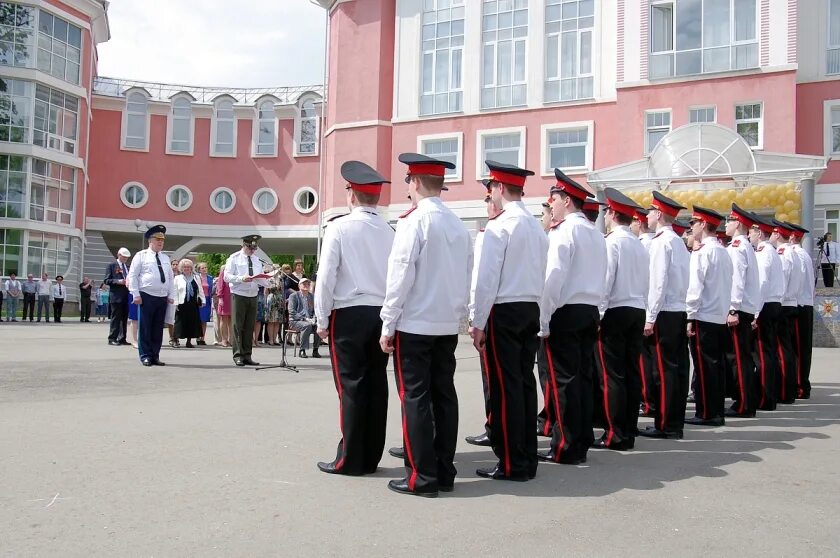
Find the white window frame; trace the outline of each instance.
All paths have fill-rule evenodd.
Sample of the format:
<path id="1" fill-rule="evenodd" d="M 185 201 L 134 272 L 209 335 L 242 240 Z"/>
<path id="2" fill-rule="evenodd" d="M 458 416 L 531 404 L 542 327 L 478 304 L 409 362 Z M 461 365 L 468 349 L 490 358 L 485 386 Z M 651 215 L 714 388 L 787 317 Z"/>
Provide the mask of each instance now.
<path id="1" fill-rule="evenodd" d="M 210 156 L 222 158 L 235 158 L 237 154 L 238 121 L 236 115 L 236 99 L 227 95 L 223 95 L 214 101 L 212 111 L 210 140 Z M 217 115 L 220 104 L 226 101 L 231 102 L 231 110 L 233 114 L 232 119 L 232 140 L 233 144 L 231 153 L 221 153 L 217 152 L 217 129 L 218 119 Z"/>
<path id="2" fill-rule="evenodd" d="M 455 173 L 444 177 L 444 183 L 453 183 L 462 182 L 463 178 L 463 132 L 455 133 L 432 134 L 417 136 L 417 153 L 425 154 L 424 147 L 425 143 L 429 142 L 453 140 L 454 138 L 457 142 L 457 152 Z"/>
<path id="3" fill-rule="evenodd" d="M 832 54 L 840 59 L 840 42 L 835 44 L 831 43 L 831 23 L 832 5 L 834 5 L 836 10 L 840 10 L 840 0 L 827 0 L 827 14 L 826 51 L 826 75 L 840 75 L 840 63 L 838 63 L 838 71 L 834 72 L 830 72 L 829 61 Z M 840 40 L 840 30 L 838 30 L 838 40 Z"/>
<path id="4" fill-rule="evenodd" d="M 36 107 L 40 102 L 46 105 L 47 115 L 45 116 L 46 130 L 36 130 L 40 133 L 45 133 L 45 148 L 64 153 L 75 155 L 78 149 L 80 125 L 81 123 L 81 99 L 72 94 L 61 91 L 39 83 L 36 83 L 34 90 L 34 103 L 32 107 L 33 118 L 32 125 L 32 143 L 35 144 L 34 139 L 35 130 L 34 123 Z M 53 109 L 55 109 L 62 117 L 64 113 L 75 114 L 76 120 L 76 129 L 74 137 L 70 138 L 63 134 L 54 134 L 49 131 Z M 76 100 L 77 108 L 75 112 L 67 108 L 57 106 L 52 103 L 52 97 L 54 92 L 58 93 L 64 96 L 65 103 L 68 97 Z M 38 88 L 40 87 L 48 91 L 50 99 L 46 101 L 42 99 L 38 99 Z M 50 144 L 57 142 L 58 147 L 54 147 Z M 71 146 L 71 150 L 67 149 Z"/>
<path id="5" fill-rule="evenodd" d="M 574 76 L 563 77 L 563 54 L 562 39 L 563 31 L 554 31 L 548 34 L 547 29 L 543 29 L 544 35 L 544 65 L 545 81 L 543 85 L 543 94 L 546 104 L 565 103 L 594 98 L 595 94 L 595 69 L 599 63 L 596 50 L 598 37 L 595 30 L 599 28 L 597 16 L 600 9 L 596 0 L 592 16 L 583 16 L 594 18 L 592 27 L 577 28 L 566 31 L 576 33 L 575 47 L 576 51 Z M 588 72 L 582 72 L 582 58 L 581 53 L 582 37 L 585 32 L 590 34 L 590 67 Z M 549 40 L 556 37 L 557 45 L 556 53 L 557 59 L 557 77 L 549 77 Z M 575 96 L 566 99 L 562 99 L 562 81 L 575 79 Z M 585 80 L 592 80 L 592 95 L 580 95 L 581 84 Z M 555 83 L 559 84 L 558 98 L 549 100 L 548 85 Z M 562 22 L 575 20 L 576 24 L 583 18 L 579 17 L 558 20 Z M 546 10 L 545 0 L 541 0 L 543 10 Z M 557 22 L 553 20 L 546 25 Z"/>
<path id="6" fill-rule="evenodd" d="M 149 200 L 149 192 L 145 185 L 136 181 L 129 181 L 122 186 L 120 193 L 120 200 L 125 206 L 131 209 L 139 209 L 146 205 Z M 134 204 L 128 201 L 126 197 L 128 189 L 133 186 L 138 187 L 144 194 L 143 200 L 139 203 Z"/>
<path id="7" fill-rule="evenodd" d="M 765 114 L 764 106 L 762 101 L 754 100 L 749 101 L 737 102 L 733 107 L 733 113 L 737 112 L 737 107 L 741 106 L 756 105 L 760 105 L 761 114 L 760 118 L 743 119 L 739 120 L 735 117 L 734 130 L 738 135 L 738 123 L 745 123 L 758 122 L 758 144 L 755 146 L 749 146 L 754 150 L 763 150 L 763 138 Z"/>
<path id="8" fill-rule="evenodd" d="M 252 197 L 252 205 L 255 211 L 261 214 L 266 215 L 272 213 L 277 207 L 279 203 L 279 199 L 277 193 L 272 188 L 266 187 L 262 187 L 255 191 Z M 262 193 L 269 193 L 273 198 L 273 204 L 268 210 L 264 210 L 258 206 L 258 199 Z"/>
<path id="9" fill-rule="evenodd" d="M 195 114 L 193 105 L 194 99 L 187 94 L 178 94 L 173 97 L 170 102 L 170 108 L 167 118 L 166 145 L 165 153 L 169 155 L 190 156 L 194 155 L 194 136 Z M 174 122 L 176 118 L 174 114 L 176 101 L 185 100 L 190 104 L 190 113 L 188 151 L 173 151 L 172 146 L 174 127 Z"/>
<path id="10" fill-rule="evenodd" d="M 833 127 L 840 127 L 840 123 L 836 124 L 832 124 L 832 111 L 836 112 L 840 115 L 840 99 L 824 100 L 824 128 L 825 132 L 824 145 L 824 154 L 832 160 L 840 160 L 840 150 L 836 151 L 833 150 Z"/>
<path id="11" fill-rule="evenodd" d="M 125 102 L 122 113 L 121 134 L 121 150 L 128 151 L 149 152 L 150 140 L 150 105 L 151 97 L 147 91 L 138 88 L 126 91 L 125 98 Z M 145 122 L 145 142 L 143 147 L 134 147 L 126 145 L 129 112 L 128 110 L 129 98 L 136 94 L 142 95 L 145 99 L 146 103 Z M 140 113 L 131 113 L 135 115 Z"/>
<path id="12" fill-rule="evenodd" d="M 489 136 L 509 135 L 516 133 L 520 134 L 520 143 L 517 166 L 524 168 L 527 149 L 526 141 L 527 139 L 527 129 L 524 125 L 520 127 L 513 127 L 492 129 L 478 130 L 476 133 L 476 180 L 480 180 L 489 176 L 489 173 L 484 172 L 485 161 L 484 148 L 484 139 Z"/>
<path id="13" fill-rule="evenodd" d="M 466 0 L 450 0 L 446 2 L 446 7 L 436 5 L 442 0 L 424 0 L 420 13 L 421 20 L 418 70 L 419 98 L 418 103 L 420 116 L 430 116 L 463 113 L 465 101 L 464 72 L 465 55 L 466 51 L 465 44 L 467 36 Z M 426 50 L 423 39 L 423 22 L 428 15 L 434 18 L 438 7 L 442 10 L 449 9 L 460 9 L 464 11 L 464 17 L 455 20 L 463 20 L 465 26 L 464 33 L 457 35 L 451 35 L 451 11 L 449 12 L 450 18 L 445 21 L 450 23 L 450 33 L 440 39 L 436 33 L 431 42 L 441 41 L 449 41 L 449 46 Z M 437 51 L 447 50 L 448 56 L 447 76 L 448 88 L 444 91 L 437 91 L 436 83 Z M 432 76 L 431 90 L 426 90 L 423 77 L 424 69 L 424 61 L 427 56 L 431 56 Z M 457 77 L 458 87 L 452 87 L 455 75 L 452 61 L 454 52 L 458 52 L 460 57 L 460 71 Z M 434 108 L 434 96 L 447 94 L 447 109 L 439 111 Z M 432 111 L 423 111 L 423 99 L 428 96 L 432 96 Z M 460 95 L 460 109 L 455 110 L 451 109 L 453 95 Z M 435 10 L 427 11 L 424 5 L 429 2 L 433 2 Z M 451 45 L 452 37 L 460 37 L 460 45 Z M 473 3 L 478 0 L 468 0 Z M 452 5 L 457 1 L 458 5 Z"/>
<path id="14" fill-rule="evenodd" d="M 236 207 L 237 199 L 235 194 L 231 188 L 222 186 L 223 187 L 218 187 L 212 191 L 209 197 L 209 202 L 212 209 L 217 213 L 224 214 L 231 212 Z M 216 195 L 223 192 L 227 192 L 231 197 L 232 201 L 230 208 L 222 208 L 216 205 L 215 201 Z"/>
<path id="15" fill-rule="evenodd" d="M 316 190 L 309 186 L 303 186 L 296 191 L 293 196 L 293 206 L 300 214 L 309 214 L 317 209 L 319 202 L 318 194 Z M 302 207 L 299 203 L 299 197 L 304 193 L 311 193 L 314 198 L 314 202 L 311 208 L 307 209 Z"/>
<path id="16" fill-rule="evenodd" d="M 664 130 L 666 126 L 656 126 L 649 128 L 647 124 L 647 117 L 649 114 L 660 113 L 669 113 L 669 124 L 667 128 L 669 134 L 673 129 L 673 113 L 671 108 L 660 108 L 658 109 L 649 109 L 644 111 L 644 136 L 645 156 L 650 155 L 651 151 L 657 146 L 650 147 L 649 142 L 649 131 L 654 130 Z"/>
<path id="17" fill-rule="evenodd" d="M 321 120 L 322 116 L 321 111 L 323 107 L 321 99 L 313 96 L 302 96 L 298 101 L 296 108 L 294 136 L 294 157 L 315 157 L 319 156 L 321 136 Z M 301 142 L 302 124 L 302 112 L 303 106 L 308 100 L 314 104 L 315 116 L 306 118 L 313 118 L 315 123 L 315 148 L 313 153 L 300 153 L 299 146 Z"/>
<path id="18" fill-rule="evenodd" d="M 262 158 L 277 157 L 278 153 L 279 135 L 279 120 L 276 114 L 276 101 L 271 98 L 263 97 L 256 102 L 254 108 L 254 116 L 252 128 L 252 158 Z M 262 121 L 270 119 L 260 119 L 261 110 L 261 106 L 266 103 L 271 103 L 272 107 L 273 143 L 271 153 L 258 153 L 259 143 L 259 132 Z"/>
<path id="19" fill-rule="evenodd" d="M 562 171 L 567 174 L 581 174 L 592 170 L 593 166 L 594 121 L 589 121 L 584 121 L 563 123 L 545 124 L 541 126 L 541 157 L 540 162 L 541 176 L 545 177 L 554 176 L 554 168 L 549 166 L 550 161 L 548 136 L 550 132 L 580 130 L 587 129 L 587 142 L 585 150 L 585 162 L 584 166 L 561 168 Z"/>
<path id="20" fill-rule="evenodd" d="M 165 200 L 168 207 L 174 211 L 178 212 L 182 212 L 188 210 L 191 206 L 193 202 L 194 197 L 191 191 L 187 186 L 181 184 L 177 184 L 170 187 L 167 191 Z M 188 200 L 186 204 L 182 207 L 175 206 L 171 201 L 170 198 L 171 193 L 176 189 L 180 189 L 185 191 L 187 195 Z"/>
<path id="21" fill-rule="evenodd" d="M 698 106 L 688 106 L 689 111 L 688 120 L 689 124 L 698 123 L 717 123 L 717 114 L 716 105 L 702 105 Z M 713 112 L 713 120 L 710 122 L 703 121 L 703 122 L 698 121 L 694 122 L 691 119 L 692 115 L 692 111 L 709 110 L 710 108 Z"/>
<path id="22" fill-rule="evenodd" d="M 527 18 L 529 7 L 526 2 L 525 8 L 515 9 L 515 2 L 511 0 L 511 8 L 502 12 L 511 14 L 511 26 L 499 30 L 498 26 L 492 30 L 496 35 L 496 39 L 492 41 L 485 41 L 484 34 L 491 31 L 485 30 L 484 23 L 487 15 L 496 15 L 500 12 L 493 14 L 485 14 L 487 0 L 482 0 L 481 82 L 480 87 L 480 105 L 482 110 L 486 110 L 522 106 L 528 106 L 528 92 L 529 46 L 528 36 L 529 22 Z M 503 84 L 499 84 L 499 67 L 498 50 L 499 42 L 511 42 L 510 76 L 506 76 L 509 81 Z M 524 10 L 526 12 L 525 37 L 512 37 L 513 30 L 523 26 L 514 24 L 515 12 Z M 493 68 L 490 83 L 485 83 L 487 77 L 485 72 L 486 56 L 484 51 L 486 47 L 492 47 Z M 517 71 L 515 54 L 517 46 L 520 42 L 524 51 L 522 74 L 522 79 L 516 80 Z M 499 90 L 504 87 L 509 87 L 511 91 L 511 96 L 508 103 L 500 103 L 498 99 Z M 515 87 L 523 87 L 525 94 L 523 101 L 519 103 L 514 102 L 512 92 Z M 485 91 L 494 91 L 494 103 L 485 105 L 483 99 Z M 499 39 L 498 35 L 505 30 L 511 33 L 511 37 L 506 39 Z"/>

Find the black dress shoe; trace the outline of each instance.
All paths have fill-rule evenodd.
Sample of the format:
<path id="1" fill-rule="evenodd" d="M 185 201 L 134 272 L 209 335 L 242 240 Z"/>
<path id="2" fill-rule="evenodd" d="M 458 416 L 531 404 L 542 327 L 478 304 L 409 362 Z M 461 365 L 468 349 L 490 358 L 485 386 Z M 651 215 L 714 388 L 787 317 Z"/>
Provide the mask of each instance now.
<path id="1" fill-rule="evenodd" d="M 576 458 L 563 455 L 562 454 L 559 461 L 555 461 L 554 453 L 550 450 L 543 452 L 537 452 L 537 457 L 540 461 L 572 465 L 578 465 L 586 463 L 586 457 Z"/>
<path id="2" fill-rule="evenodd" d="M 392 456 L 399 459 L 405 459 L 406 456 L 404 447 L 393 447 L 388 449 L 388 453 Z"/>
<path id="3" fill-rule="evenodd" d="M 624 441 L 616 443 L 608 444 L 605 438 L 600 438 L 592 443 L 591 447 L 597 449 L 605 449 L 617 451 L 627 451 L 632 448 L 631 444 L 627 441 Z"/>
<path id="4" fill-rule="evenodd" d="M 235 358 L 234 361 L 235 365 L 239 367 L 241 367 L 245 366 L 245 365 L 244 361 L 240 358 Z"/>
<path id="5" fill-rule="evenodd" d="M 321 356 L 317 350 L 313 350 L 312 354 L 312 358 L 321 358 Z"/>
<path id="6" fill-rule="evenodd" d="M 398 493 L 424 497 L 430 498 L 434 498 L 438 496 L 438 488 L 429 488 L 429 487 L 418 489 L 410 490 L 408 480 L 404 478 L 399 480 L 391 480 L 388 484 L 388 488 L 393 491 Z"/>
<path id="7" fill-rule="evenodd" d="M 242 361 L 244 365 L 259 366 L 260 362 L 256 362 L 249 358 L 243 358 Z"/>
<path id="8" fill-rule="evenodd" d="M 700 426 L 710 426 L 717 427 L 725 425 L 725 420 L 723 417 L 719 417 L 708 419 L 704 419 L 700 417 L 695 416 L 685 419 L 685 424 L 688 424 Z"/>
<path id="9" fill-rule="evenodd" d="M 472 445 L 481 446 L 490 446 L 491 444 L 489 437 L 486 433 L 482 433 L 482 434 L 474 436 L 467 436 L 465 439 L 466 442 Z"/>
<path id="10" fill-rule="evenodd" d="M 481 477 L 496 480 L 505 480 L 519 482 L 525 482 L 529 479 L 527 475 L 514 475 L 508 476 L 497 466 L 492 468 L 482 469 L 476 469 L 476 474 Z"/>
<path id="11" fill-rule="evenodd" d="M 300 350 L 298 354 L 298 357 L 301 358 L 309 358 L 304 350 Z"/>
<path id="12" fill-rule="evenodd" d="M 683 432 L 671 431 L 663 431 L 651 426 L 650 426 L 645 429 L 638 432 L 639 435 L 645 437 L 659 439 L 683 439 Z"/>
<path id="13" fill-rule="evenodd" d="M 725 417 L 748 418 L 755 418 L 757 412 L 753 411 L 749 411 L 744 413 L 740 413 L 732 408 L 727 408 L 725 411 Z"/>
<path id="14" fill-rule="evenodd" d="M 319 470 L 325 473 L 332 474 L 342 474 L 342 471 L 336 468 L 335 463 L 329 462 L 318 462 L 317 466 Z"/>
<path id="15" fill-rule="evenodd" d="M 154 360 L 153 363 L 156 366 L 166 366 L 166 363 L 162 361 L 158 360 Z"/>
<path id="16" fill-rule="evenodd" d="M 121 344 L 115 341 L 108 341 L 108 345 L 111 346 L 118 346 Z"/>
<path id="17" fill-rule="evenodd" d="M 142 365 L 148 367 L 152 366 L 153 364 L 152 360 L 148 358 L 142 358 L 141 361 Z"/>

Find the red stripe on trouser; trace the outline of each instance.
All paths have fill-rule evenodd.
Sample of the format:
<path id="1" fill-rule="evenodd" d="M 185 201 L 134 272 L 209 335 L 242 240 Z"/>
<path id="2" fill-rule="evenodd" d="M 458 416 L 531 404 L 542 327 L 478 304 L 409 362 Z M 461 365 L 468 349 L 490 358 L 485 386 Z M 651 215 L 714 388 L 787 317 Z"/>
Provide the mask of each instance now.
<path id="1" fill-rule="evenodd" d="M 555 419 L 561 434 L 560 442 L 554 456 L 554 461 L 559 462 L 565 443 L 565 433 L 563 427 L 562 417 L 559 400 L 559 395 L 557 387 L 556 375 L 553 363 L 551 352 L 548 341 L 546 339 L 546 353 L 549 370 L 552 380 L 552 390 L 554 394 Z"/>
<path id="2" fill-rule="evenodd" d="M 702 350 L 701 350 L 699 329 L 695 323 L 694 334 L 697 350 L 697 359 L 699 378 L 699 383 L 703 408 L 703 419 L 708 419 L 708 408 L 706 398 L 705 371 L 703 365 Z"/>
<path id="3" fill-rule="evenodd" d="M 736 367 L 738 373 L 740 392 L 740 397 L 739 412 L 742 413 L 746 412 L 746 393 L 742 368 L 740 351 L 739 342 L 737 334 L 737 328 L 732 328 L 733 343 L 735 352 Z"/>
<path id="4" fill-rule="evenodd" d="M 507 426 L 508 419 L 507 414 L 506 395 L 504 389 L 503 377 L 496 350 L 495 329 L 493 322 L 493 312 L 491 308 L 491 313 L 488 322 L 488 332 L 490 337 L 493 356 L 495 366 L 494 366 L 501 393 L 501 406 L 502 418 L 501 416 L 505 467 L 505 475 L 511 476 L 511 468 L 508 433 Z"/>
<path id="5" fill-rule="evenodd" d="M 485 376 L 485 380 L 488 391 L 487 397 L 489 397 L 490 384 L 489 369 L 489 363 L 487 357 L 487 352 L 486 350 L 480 353 L 480 357 L 484 366 L 483 367 L 483 372 Z M 492 411 L 488 411 L 487 419 L 488 423 L 492 428 Z"/>
<path id="6" fill-rule="evenodd" d="M 654 332 L 654 344 L 656 351 L 657 359 L 657 363 L 660 379 L 660 402 L 659 415 L 662 423 L 658 426 L 659 430 L 665 430 L 667 419 L 666 390 L 666 386 L 665 377 L 660 344 L 658 334 L 658 328 L 655 327 Z"/>
<path id="7" fill-rule="evenodd" d="M 797 381 L 797 386 L 802 386 L 802 374 L 801 376 L 802 367 L 801 363 L 802 359 L 802 350 L 799 327 L 798 316 L 794 322 L 795 328 L 795 332 L 797 347 L 797 369 L 796 373 Z"/>
<path id="8" fill-rule="evenodd" d="M 343 391 L 340 378 L 337 354 L 335 346 L 335 331 L 336 313 L 333 311 L 330 318 L 329 340 L 330 346 L 330 354 L 339 402 L 339 425 L 342 436 L 342 450 L 346 455 L 346 439 L 344 438 L 343 419 Z M 335 466 L 336 470 L 341 470 L 344 462 L 344 456 L 343 454 Z"/>
<path id="9" fill-rule="evenodd" d="M 642 395 L 645 407 L 645 412 L 646 414 L 650 412 L 651 406 L 648 397 L 645 372 L 644 359 L 640 353 L 639 360 L 639 369 L 641 381 Z"/>
<path id="10" fill-rule="evenodd" d="M 599 331 L 597 344 L 599 357 L 602 366 L 603 388 L 603 401 L 605 416 L 607 421 L 606 440 L 606 444 L 609 445 L 615 435 L 611 417 L 609 402 L 609 389 L 608 382 L 609 382 L 606 363 L 603 350 L 603 345 L 601 333 Z"/>
<path id="11" fill-rule="evenodd" d="M 786 378 L 787 374 L 786 365 L 784 357 L 784 353 L 782 345 L 781 340 L 777 340 L 777 351 L 780 363 L 781 377 L 781 399 L 782 401 L 786 400 Z"/>
<path id="12" fill-rule="evenodd" d="M 759 360 L 761 372 L 760 371 L 761 381 L 761 397 L 759 403 L 760 408 L 764 406 L 766 399 L 766 367 L 764 355 L 763 343 L 761 337 L 761 328 L 760 324 L 757 324 L 756 329 L 758 345 Z"/>
<path id="13" fill-rule="evenodd" d="M 404 444 L 407 458 L 412 471 L 408 481 L 409 490 L 414 490 L 417 476 L 417 470 L 415 466 L 408 432 L 406 415 L 405 400 L 405 391 L 400 352 L 400 335 L 397 331 L 395 334 L 395 368 L 399 381 L 399 393 L 402 409 L 402 420 Z"/>

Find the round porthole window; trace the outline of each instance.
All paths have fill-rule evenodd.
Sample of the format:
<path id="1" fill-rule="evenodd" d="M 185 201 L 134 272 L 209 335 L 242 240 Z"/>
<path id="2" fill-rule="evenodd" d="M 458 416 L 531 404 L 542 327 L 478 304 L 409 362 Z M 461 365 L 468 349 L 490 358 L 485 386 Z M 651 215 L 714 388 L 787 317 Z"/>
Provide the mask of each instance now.
<path id="1" fill-rule="evenodd" d="M 128 182 L 122 187 L 120 195 L 122 203 L 130 208 L 139 208 L 144 206 L 148 200 L 148 191 L 144 185 L 138 182 Z"/>
<path id="2" fill-rule="evenodd" d="M 226 213 L 231 211 L 235 207 L 236 199 L 234 192 L 230 188 L 224 187 L 219 187 L 212 192 L 210 196 L 210 204 L 213 210 L 219 213 Z"/>
<path id="3" fill-rule="evenodd" d="M 265 187 L 267 188 L 261 188 L 256 191 L 252 199 L 252 205 L 257 212 L 261 214 L 268 214 L 275 210 L 279 201 L 276 193 L 272 189 Z"/>
<path id="4" fill-rule="evenodd" d="M 191 206 L 193 199 L 191 191 L 186 186 L 180 185 L 174 185 L 168 190 L 166 198 L 167 205 L 173 210 L 179 212 L 184 211 Z"/>
<path id="5" fill-rule="evenodd" d="M 317 192 L 312 187 L 304 186 L 295 193 L 293 200 L 295 209 L 301 213 L 307 214 L 312 212 L 317 207 L 318 199 Z"/>

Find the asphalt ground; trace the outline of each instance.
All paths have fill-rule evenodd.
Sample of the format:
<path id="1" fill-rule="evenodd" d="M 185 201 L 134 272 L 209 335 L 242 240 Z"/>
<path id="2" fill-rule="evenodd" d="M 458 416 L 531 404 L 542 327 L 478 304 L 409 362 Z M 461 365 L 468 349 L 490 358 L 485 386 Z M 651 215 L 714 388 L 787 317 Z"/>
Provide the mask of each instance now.
<path id="1" fill-rule="evenodd" d="M 321 474 L 314 463 L 332 459 L 338 438 L 337 399 L 328 359 L 292 359 L 301 372 L 234 368 L 229 348 L 163 349 L 164 367 L 143 368 L 134 349 L 106 345 L 106 324 L 0 324 L 0 555 L 11 556 L 506 556 L 551 552 L 555 556 L 840 556 L 840 349 L 815 349 L 812 398 L 751 419 L 732 419 L 722 428 L 687 427 L 684 441 L 638 439 L 633 452 L 592 451 L 585 466 L 541 465 L 536 479 L 525 484 L 478 479 L 474 469 L 495 463 L 492 451 L 458 442 L 456 491 L 433 500 L 395 494 L 386 488 L 387 480 L 404 476 L 401 462 L 385 454 L 377 474 L 353 478 Z M 481 431 L 483 408 L 478 360 L 468 338 L 461 338 L 456 377 L 462 419 L 458 438 Z M 392 389 L 389 405 L 388 446 L 401 444 L 398 398 Z M 265 365 L 280 361 L 278 348 L 257 348 L 254 357 Z"/>

